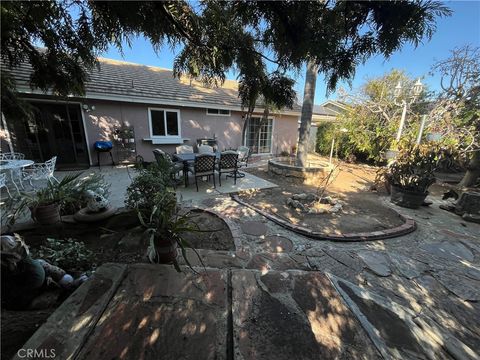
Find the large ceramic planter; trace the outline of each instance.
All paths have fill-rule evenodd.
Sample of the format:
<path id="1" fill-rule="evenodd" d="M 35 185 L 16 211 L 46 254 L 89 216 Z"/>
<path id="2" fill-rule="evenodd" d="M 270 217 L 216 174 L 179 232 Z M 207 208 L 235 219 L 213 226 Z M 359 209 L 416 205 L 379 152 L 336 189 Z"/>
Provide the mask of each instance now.
<path id="1" fill-rule="evenodd" d="M 423 203 L 427 195 L 428 195 L 428 191 L 424 193 L 422 192 L 415 192 L 403 189 L 394 185 L 390 185 L 391 193 L 391 202 L 399 206 L 415 209 L 419 208 Z"/>
<path id="2" fill-rule="evenodd" d="M 60 204 L 51 204 L 49 205 L 37 206 L 30 208 L 31 214 L 32 219 L 36 222 L 43 225 L 52 225 L 57 223 L 61 221 L 60 212 Z"/>
<path id="3" fill-rule="evenodd" d="M 177 244 L 175 241 L 159 239 L 155 239 L 155 248 L 158 255 L 156 258 L 150 258 L 152 262 L 165 264 L 169 264 L 175 261 L 177 254 Z"/>

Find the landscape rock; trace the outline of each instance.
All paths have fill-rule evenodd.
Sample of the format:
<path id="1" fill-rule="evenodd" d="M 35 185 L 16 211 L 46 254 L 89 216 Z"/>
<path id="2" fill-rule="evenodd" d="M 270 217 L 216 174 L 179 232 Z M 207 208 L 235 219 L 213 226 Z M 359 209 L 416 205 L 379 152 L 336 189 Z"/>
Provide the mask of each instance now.
<path id="1" fill-rule="evenodd" d="M 451 292 L 463 300 L 470 301 L 480 301 L 480 282 L 475 280 L 470 279 L 467 277 L 457 273 L 453 273 L 450 271 L 441 271 L 433 275 L 437 280 Z"/>
<path id="2" fill-rule="evenodd" d="M 475 214 L 480 214 L 480 192 L 469 191 L 462 193 L 456 204 L 455 211 L 457 214 L 462 215 L 466 213 Z"/>
<path id="3" fill-rule="evenodd" d="M 478 223 L 480 223 L 480 214 L 464 213 L 462 216 L 462 218 L 466 221 Z"/>
<path id="4" fill-rule="evenodd" d="M 339 212 L 342 208 L 342 205 L 340 203 L 336 203 L 330 210 L 329 212 L 331 213 L 335 213 Z"/>
<path id="5" fill-rule="evenodd" d="M 424 245 L 421 248 L 430 254 L 447 260 L 456 261 L 466 260 L 472 262 L 474 258 L 473 252 L 460 242 L 453 242 L 445 241 L 440 243 L 432 243 Z"/>
<path id="6" fill-rule="evenodd" d="M 329 204 L 334 205 L 336 203 L 333 198 L 329 196 L 325 196 L 320 199 L 320 203 L 325 204 Z"/>
<path id="7" fill-rule="evenodd" d="M 287 206 L 289 206 L 296 209 L 301 209 L 299 210 L 305 211 L 306 210 L 304 205 L 299 201 L 292 198 L 288 198 L 286 201 Z"/>
<path id="8" fill-rule="evenodd" d="M 302 193 L 298 194 L 294 194 L 292 197 L 293 200 L 298 200 L 302 201 L 311 202 L 318 200 L 318 196 L 312 193 Z"/>
<path id="9" fill-rule="evenodd" d="M 359 257 L 363 260 L 369 270 L 370 269 L 373 273 L 379 276 L 385 277 L 391 275 L 392 272 L 389 263 L 387 255 L 380 252 L 373 251 L 367 250 L 357 252 Z"/>
<path id="10" fill-rule="evenodd" d="M 419 262 L 408 257 L 397 253 L 390 253 L 389 256 L 393 264 L 402 276 L 408 279 L 413 279 L 419 277 L 425 271 L 429 269 L 427 265 Z"/>

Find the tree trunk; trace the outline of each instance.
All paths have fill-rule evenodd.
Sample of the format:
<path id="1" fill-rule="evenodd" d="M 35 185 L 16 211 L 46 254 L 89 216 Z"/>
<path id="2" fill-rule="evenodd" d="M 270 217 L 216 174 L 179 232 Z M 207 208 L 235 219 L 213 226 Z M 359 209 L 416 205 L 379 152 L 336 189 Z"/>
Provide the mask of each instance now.
<path id="1" fill-rule="evenodd" d="M 467 171 L 465 175 L 461 181 L 458 185 L 460 187 L 469 187 L 475 185 L 476 182 L 480 175 L 480 150 L 474 151 L 467 167 Z"/>
<path id="2" fill-rule="evenodd" d="M 308 60 L 307 65 L 304 92 L 299 132 L 299 138 L 297 148 L 297 154 L 296 165 L 299 166 L 305 167 L 307 162 L 308 148 L 308 142 L 313 110 L 315 92 L 318 67 L 312 60 Z"/>

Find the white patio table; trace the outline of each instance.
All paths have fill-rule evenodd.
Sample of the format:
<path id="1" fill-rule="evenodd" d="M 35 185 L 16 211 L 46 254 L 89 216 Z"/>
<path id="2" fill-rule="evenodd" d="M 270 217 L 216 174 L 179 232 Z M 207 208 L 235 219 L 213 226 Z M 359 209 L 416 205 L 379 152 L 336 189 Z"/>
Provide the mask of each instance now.
<path id="1" fill-rule="evenodd" d="M 21 179 L 21 169 L 30 166 L 34 164 L 34 161 L 30 160 L 0 160 L 0 172 L 7 171 L 10 173 L 10 178 L 18 193 L 20 193 L 19 189 L 15 180 L 16 176 L 23 189 L 23 185 Z"/>

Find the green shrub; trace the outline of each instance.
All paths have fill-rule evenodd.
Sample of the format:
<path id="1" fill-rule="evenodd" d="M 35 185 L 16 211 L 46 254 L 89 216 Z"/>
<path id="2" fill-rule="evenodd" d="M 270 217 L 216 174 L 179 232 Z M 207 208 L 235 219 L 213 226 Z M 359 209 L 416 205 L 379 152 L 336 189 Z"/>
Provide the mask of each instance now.
<path id="1" fill-rule="evenodd" d="M 172 170 L 171 165 L 166 162 L 164 163 L 156 164 L 152 164 L 145 168 L 139 170 L 138 175 L 133 179 L 131 184 L 128 186 L 125 203 L 126 207 L 132 209 L 137 209 L 151 211 L 155 205 L 155 197 L 157 193 L 162 193 L 167 189 L 173 187 L 172 178 Z"/>
<path id="2" fill-rule="evenodd" d="M 93 253 L 87 248 L 84 243 L 71 238 L 68 238 L 64 240 L 51 238 L 47 238 L 47 242 L 46 245 L 42 245 L 35 255 L 37 257 L 42 259 L 67 271 L 78 270 L 87 270 L 91 268 L 92 264 L 92 257 Z"/>
<path id="3" fill-rule="evenodd" d="M 343 127 L 343 123 L 322 122 L 318 125 L 317 130 L 316 148 L 316 152 L 329 157 L 331 151 L 332 139 L 335 138 L 334 156 L 338 157 L 342 159 L 346 159 L 353 154 L 352 147 L 349 142 L 349 136 L 345 133 L 339 130 Z"/>

